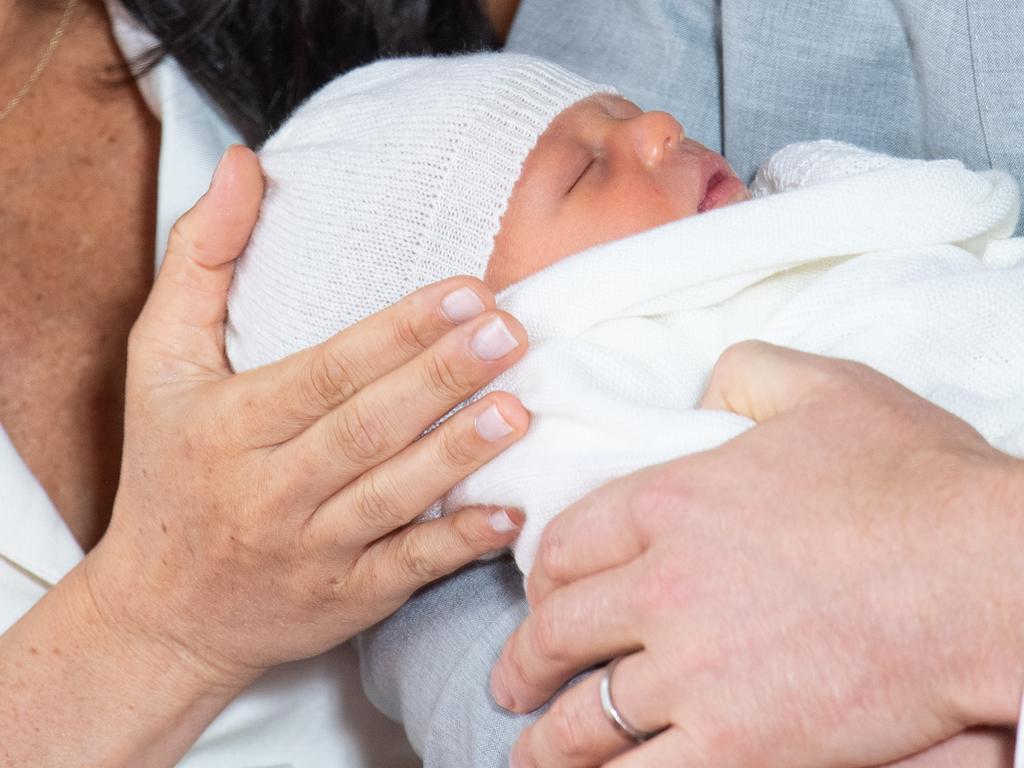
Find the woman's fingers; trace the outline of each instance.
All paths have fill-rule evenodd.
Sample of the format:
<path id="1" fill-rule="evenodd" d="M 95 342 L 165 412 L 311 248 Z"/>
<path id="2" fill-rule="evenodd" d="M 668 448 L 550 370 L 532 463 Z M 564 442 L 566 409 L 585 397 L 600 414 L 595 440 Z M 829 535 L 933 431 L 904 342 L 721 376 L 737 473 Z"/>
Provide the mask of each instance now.
<path id="1" fill-rule="evenodd" d="M 325 414 L 342 404 L 368 385 L 422 353 L 454 328 L 494 308 L 494 294 L 480 281 L 471 277 L 455 277 L 424 287 L 391 306 L 310 349 L 304 350 L 275 363 L 242 375 L 238 397 L 260 413 L 264 427 L 259 434 L 269 445 L 292 438 Z"/>
<path id="2" fill-rule="evenodd" d="M 343 542 L 349 547 L 355 544 L 363 546 L 382 538 L 410 522 L 459 482 L 520 439 L 529 427 L 529 415 L 517 398 L 505 393 L 493 393 L 462 410 L 421 440 L 414 443 L 389 461 L 368 472 L 323 504 L 310 522 L 310 533 L 328 542 Z M 463 547 L 451 554 L 457 561 L 465 553 L 471 559 L 482 553 Z"/>
<path id="3" fill-rule="evenodd" d="M 575 675 L 599 662 L 636 650 L 643 644 L 635 631 L 641 624 L 635 610 L 637 603 L 633 586 L 637 581 L 634 575 L 644 562 L 640 560 L 628 566 L 589 577 L 554 592 L 538 605 L 509 639 L 491 675 L 491 689 L 496 702 L 504 708 L 520 713 L 531 711 L 548 701 L 561 686 Z"/>
<path id="4" fill-rule="evenodd" d="M 357 568 L 369 569 L 373 576 L 368 581 L 382 598 L 382 611 L 389 612 L 402 603 L 416 590 L 449 574 L 483 556 L 506 548 L 518 535 L 525 517 L 520 511 L 483 507 L 461 509 L 455 514 L 408 527 L 374 544 L 358 562 Z"/>
<path id="5" fill-rule="evenodd" d="M 244 249 L 256 221 L 264 189 L 264 182 L 258 160 L 250 150 L 241 146 L 232 146 L 223 155 L 207 193 L 176 224 L 171 233 L 165 258 L 149 298 L 132 333 L 132 357 L 160 381 L 188 376 L 220 378 L 228 373 L 223 340 L 227 293 L 234 271 L 234 263 Z"/>
<path id="6" fill-rule="evenodd" d="M 423 353 L 365 388 L 312 425 L 302 434 L 277 449 L 277 471 L 292 479 L 296 496 L 319 504 L 367 472 L 401 452 L 438 419 L 481 388 L 522 357 L 527 345 L 526 332 L 518 322 L 505 313 L 492 311 L 455 329 Z"/>
<path id="7" fill-rule="evenodd" d="M 515 768 L 588 768 L 600 765 L 635 746 L 634 742 L 615 727 L 602 708 L 600 691 L 605 671 L 604 667 L 595 671 L 580 683 L 562 693 L 542 717 L 522 733 L 513 750 L 511 764 Z M 631 726 L 640 730 L 654 732 L 668 724 L 667 712 L 660 711 L 658 698 L 654 693 L 664 685 L 664 681 L 649 655 L 641 652 L 623 658 L 616 667 L 612 680 L 611 692 L 614 705 Z M 671 762 L 650 765 L 677 765 Z"/>

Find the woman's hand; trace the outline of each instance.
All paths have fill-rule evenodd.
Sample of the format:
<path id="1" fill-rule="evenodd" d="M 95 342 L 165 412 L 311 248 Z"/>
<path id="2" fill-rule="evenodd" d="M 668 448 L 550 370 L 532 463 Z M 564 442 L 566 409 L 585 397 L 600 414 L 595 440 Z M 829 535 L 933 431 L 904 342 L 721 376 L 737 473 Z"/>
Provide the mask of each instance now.
<path id="1" fill-rule="evenodd" d="M 520 738 L 513 766 L 631 766 L 828 767 L 880 765 L 933 745 L 972 725 L 1014 723 L 1024 674 L 1023 527 L 1020 463 L 995 451 L 969 426 L 868 368 L 749 342 L 728 352 L 716 369 L 704 406 L 743 413 L 761 424 L 718 450 L 655 467 L 614 483 L 560 515 L 546 530 L 527 591 L 534 611 L 510 640 L 491 680 L 497 702 L 522 713 L 546 701 L 570 676 L 615 656 L 626 655 L 614 675 L 614 701 L 631 725 L 644 731 L 669 730 L 637 748 L 614 729 L 599 705 L 600 672 L 562 694 L 544 716 Z"/>
<path id="2" fill-rule="evenodd" d="M 466 277 L 431 286 L 318 346 L 262 369 L 232 376 L 223 349 L 225 302 L 235 263 L 254 225 L 263 190 L 258 163 L 249 151 L 238 147 L 227 154 L 208 195 L 175 226 L 164 266 L 130 339 L 124 462 L 111 528 L 87 564 L 90 581 L 101 610 L 111 623 L 158 636 L 180 647 L 216 674 L 245 680 L 276 664 L 320 653 L 387 616 L 420 587 L 511 541 L 515 525 L 508 515 L 480 509 L 421 525 L 408 525 L 450 487 L 523 436 L 529 415 L 511 395 L 495 393 L 466 408 L 419 441 L 424 430 L 518 359 L 526 349 L 525 332 L 513 318 L 493 310 L 493 298 L 481 283 Z"/>
<path id="3" fill-rule="evenodd" d="M 56 766 L 166 766 L 174 764 L 222 708 L 266 668 L 325 651 L 388 615 L 419 587 L 512 540 L 521 518 L 516 512 L 475 509 L 420 525 L 408 525 L 451 486 L 523 436 L 529 417 L 516 398 L 494 393 L 463 409 L 421 440 L 423 431 L 520 357 L 526 349 L 525 332 L 514 319 L 495 310 L 492 294 L 476 279 L 454 279 L 425 289 L 317 347 L 262 369 L 233 376 L 225 360 L 223 343 L 226 297 L 235 264 L 255 223 L 264 188 L 259 163 L 248 149 L 234 148 L 225 155 L 209 191 L 174 229 L 162 270 L 130 338 L 124 460 L 111 526 L 96 548 L 0 639 L 0 764 Z"/>

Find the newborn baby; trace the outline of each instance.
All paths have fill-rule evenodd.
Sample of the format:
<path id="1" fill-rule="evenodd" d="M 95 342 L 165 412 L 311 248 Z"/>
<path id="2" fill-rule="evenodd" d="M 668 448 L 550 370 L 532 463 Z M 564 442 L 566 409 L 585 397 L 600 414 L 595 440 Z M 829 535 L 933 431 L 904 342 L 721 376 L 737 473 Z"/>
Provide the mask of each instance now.
<path id="1" fill-rule="evenodd" d="M 509 54 L 482 54 L 462 57 L 385 60 L 338 78 L 312 97 L 268 142 L 260 154 L 269 185 L 263 211 L 231 292 L 227 349 L 236 371 L 258 366 L 320 342 L 426 284 L 458 274 L 480 277 L 497 291 L 575 252 L 747 198 L 747 191 L 722 157 L 685 136 L 682 125 L 665 112 L 645 112 L 607 87 L 592 83 L 548 62 Z"/>

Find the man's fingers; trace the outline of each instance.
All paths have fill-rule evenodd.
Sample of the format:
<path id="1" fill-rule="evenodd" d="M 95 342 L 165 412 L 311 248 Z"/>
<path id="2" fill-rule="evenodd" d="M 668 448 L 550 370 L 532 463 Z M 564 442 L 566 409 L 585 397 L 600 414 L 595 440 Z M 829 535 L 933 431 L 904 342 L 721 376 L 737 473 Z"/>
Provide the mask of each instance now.
<path id="1" fill-rule="evenodd" d="M 664 733 L 638 746 L 605 764 L 604 768 L 651 768 L 665 766 L 684 766 L 691 768 L 738 768 L 738 764 L 723 754 L 696 753 L 683 731 L 673 728 Z"/>
<path id="2" fill-rule="evenodd" d="M 310 523 L 310 533 L 324 541 L 367 545 L 390 534 L 409 523 L 459 482 L 488 462 L 521 438 L 529 427 L 529 414 L 517 399 L 506 393 L 493 393 L 462 410 L 428 435 L 414 443 L 389 461 L 371 470 L 322 505 Z M 438 554 L 457 567 L 483 553 L 460 547 Z M 403 533 L 403 537 L 410 546 L 420 540 L 412 540 Z"/>
<path id="3" fill-rule="evenodd" d="M 635 746 L 634 742 L 615 726 L 601 707 L 601 689 L 605 668 L 596 670 L 584 680 L 560 695 L 545 714 L 521 735 L 513 751 L 513 765 L 525 768 L 584 768 L 601 765 Z M 623 658 L 616 667 L 611 682 L 612 701 L 622 717 L 633 727 L 642 731 L 656 731 L 668 724 L 667 714 L 659 709 L 659 704 L 668 705 L 657 694 L 666 687 L 650 657 L 642 652 Z M 676 765 L 675 761 L 650 765 Z"/>
<path id="4" fill-rule="evenodd" d="M 629 566 L 593 576 L 557 590 L 539 604 L 509 639 L 491 675 L 492 694 L 499 705 L 516 713 L 532 711 L 550 699 L 561 686 L 575 675 L 599 662 L 636 650 L 643 644 L 636 630 L 642 624 L 634 609 L 638 566 L 641 560 Z"/>
<path id="5" fill-rule="evenodd" d="M 471 277 L 455 277 L 425 287 L 355 325 L 343 330 L 323 343 L 267 366 L 242 374 L 244 385 L 238 395 L 265 415 L 266 429 L 260 434 L 269 442 L 280 442 L 292 437 L 378 379 L 419 355 L 458 325 L 472 320 L 495 306 L 493 293 L 480 281 Z"/>
<path id="6" fill-rule="evenodd" d="M 1011 768 L 1014 764 L 1014 731 L 1004 728 L 975 728 L 956 735 L 946 741 L 898 761 L 886 764 L 885 768 L 965 768 L 969 766 L 987 766 L 991 768 Z"/>
<path id="7" fill-rule="evenodd" d="M 252 151 L 242 146 L 232 146 L 223 156 L 207 192 L 175 225 L 171 233 L 165 258 L 147 303 L 132 333 L 132 352 L 151 361 L 150 370 L 164 378 L 178 377 L 182 374 L 223 376 L 228 372 L 223 342 L 227 295 L 233 274 L 235 261 L 244 250 L 256 221 L 264 190 L 264 182 L 258 160 Z"/>
<path id="8" fill-rule="evenodd" d="M 600 687 L 603 670 L 598 669 L 575 686 L 562 693 L 543 716 L 520 735 L 513 749 L 511 764 L 517 768 L 589 768 L 603 763 L 631 747 L 633 742 L 614 727 L 601 708 Z"/>
<path id="9" fill-rule="evenodd" d="M 643 505 L 643 501 L 633 497 L 632 489 L 644 473 L 641 472 L 608 485 L 565 510 L 549 523 L 545 529 L 528 579 L 526 593 L 531 606 L 538 604 L 556 589 L 578 580 L 627 563 L 640 556 L 646 548 L 648 541 L 643 527 L 634 524 L 627 511 Z"/>
<path id="10" fill-rule="evenodd" d="M 701 408 L 731 411 L 751 419 L 759 423 L 819 399 L 824 395 L 848 383 L 857 366 L 847 361 L 836 360 L 756 341 L 744 341 L 726 350 L 716 364 L 709 385 L 701 403 Z"/>

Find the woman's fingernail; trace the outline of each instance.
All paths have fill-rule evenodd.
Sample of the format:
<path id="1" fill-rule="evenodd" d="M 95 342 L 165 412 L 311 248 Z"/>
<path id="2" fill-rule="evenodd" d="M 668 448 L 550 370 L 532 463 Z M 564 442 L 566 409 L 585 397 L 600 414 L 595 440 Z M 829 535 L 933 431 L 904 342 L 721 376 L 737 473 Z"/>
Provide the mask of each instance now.
<path id="1" fill-rule="evenodd" d="M 492 404 L 475 419 L 475 427 L 478 434 L 484 439 L 490 442 L 496 442 L 512 433 L 513 429 L 506 421 L 497 407 Z"/>
<path id="2" fill-rule="evenodd" d="M 490 525 L 495 532 L 503 534 L 520 530 L 522 523 L 514 520 L 507 510 L 502 509 L 494 512 L 490 515 L 489 520 Z"/>
<path id="3" fill-rule="evenodd" d="M 476 293 L 467 287 L 462 287 L 446 295 L 441 303 L 441 310 L 446 319 L 455 324 L 463 323 L 480 315 L 485 311 L 485 306 Z"/>
<path id="4" fill-rule="evenodd" d="M 212 189 L 221 182 L 226 159 L 235 145 L 231 145 L 222 154 L 212 176 L 209 188 Z"/>
<path id="5" fill-rule="evenodd" d="M 478 330 L 471 341 L 471 348 L 476 355 L 483 360 L 490 362 L 499 360 L 511 352 L 519 346 L 519 342 L 509 330 L 502 318 L 498 317 L 488 323 Z"/>

